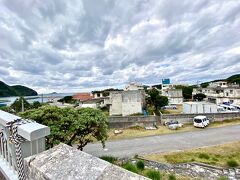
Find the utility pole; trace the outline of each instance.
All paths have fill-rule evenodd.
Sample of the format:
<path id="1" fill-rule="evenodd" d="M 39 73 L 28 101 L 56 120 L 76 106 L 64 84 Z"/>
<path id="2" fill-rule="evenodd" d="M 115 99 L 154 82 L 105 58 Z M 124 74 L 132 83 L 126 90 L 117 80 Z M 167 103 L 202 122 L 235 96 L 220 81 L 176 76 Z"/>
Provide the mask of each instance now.
<path id="1" fill-rule="evenodd" d="M 42 104 L 43 102 L 43 94 L 42 92 L 41 96 Z"/>
<path id="2" fill-rule="evenodd" d="M 22 112 L 24 112 L 24 106 L 23 97 L 21 102 L 22 104 Z"/>

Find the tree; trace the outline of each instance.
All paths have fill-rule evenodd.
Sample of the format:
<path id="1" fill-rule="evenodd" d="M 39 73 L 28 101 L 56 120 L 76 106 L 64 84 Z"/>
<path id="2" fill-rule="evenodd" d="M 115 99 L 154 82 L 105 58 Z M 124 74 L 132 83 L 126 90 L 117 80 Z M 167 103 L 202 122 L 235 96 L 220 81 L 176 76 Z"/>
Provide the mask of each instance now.
<path id="1" fill-rule="evenodd" d="M 202 93 L 197 93 L 199 94 L 195 94 L 193 97 L 194 100 L 201 101 L 205 98 L 206 98 L 206 95 Z"/>
<path id="2" fill-rule="evenodd" d="M 73 144 L 78 143 L 78 149 L 83 150 L 83 147 L 88 143 L 93 141 L 93 137 L 99 141 L 101 141 L 103 146 L 107 137 L 107 119 L 105 115 L 101 110 L 89 108 L 82 108 L 77 110 L 72 108 L 60 108 L 52 106 L 42 106 L 42 107 L 24 112 L 19 114 L 20 116 L 26 118 L 34 120 L 51 128 L 51 133 L 46 140 L 47 148 L 53 147 L 53 146 L 62 142 L 72 146 Z"/>
<path id="3" fill-rule="evenodd" d="M 148 96 L 147 99 L 147 104 L 149 104 L 153 106 L 154 106 L 155 112 L 156 112 L 162 107 L 168 104 L 168 98 L 166 96 L 162 96 L 160 95 L 158 90 L 154 88 L 152 89 L 147 91 Z"/>
<path id="4" fill-rule="evenodd" d="M 22 104 L 24 108 L 24 110 L 30 109 L 31 105 L 22 97 L 20 97 L 16 99 L 10 107 L 16 111 L 14 112 L 18 112 L 17 113 L 22 111 Z"/>
<path id="5" fill-rule="evenodd" d="M 75 101 L 72 96 L 67 96 L 63 97 L 63 98 L 58 100 L 58 102 L 69 103 L 75 103 Z"/>
<path id="6" fill-rule="evenodd" d="M 178 85 L 177 84 L 176 89 L 182 89 L 184 99 L 191 99 L 192 98 L 192 94 L 194 86 L 188 86 Z"/>

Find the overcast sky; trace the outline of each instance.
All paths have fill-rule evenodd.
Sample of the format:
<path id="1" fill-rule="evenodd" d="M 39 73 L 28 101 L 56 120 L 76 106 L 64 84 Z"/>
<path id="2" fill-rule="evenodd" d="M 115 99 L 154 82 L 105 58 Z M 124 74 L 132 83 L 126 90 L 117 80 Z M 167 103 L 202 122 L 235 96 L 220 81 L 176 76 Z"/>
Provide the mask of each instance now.
<path id="1" fill-rule="evenodd" d="M 240 73 L 240 0 L 106 0 L 0 0 L 0 80 L 10 84 L 22 84 L 36 89 L 39 93 L 56 91 L 61 92 L 70 92 L 83 91 L 108 87 L 120 87 L 129 82 L 133 81 L 145 84 L 160 83 L 162 78 L 170 78 L 172 82 L 193 83 L 228 77 L 233 74 Z"/>

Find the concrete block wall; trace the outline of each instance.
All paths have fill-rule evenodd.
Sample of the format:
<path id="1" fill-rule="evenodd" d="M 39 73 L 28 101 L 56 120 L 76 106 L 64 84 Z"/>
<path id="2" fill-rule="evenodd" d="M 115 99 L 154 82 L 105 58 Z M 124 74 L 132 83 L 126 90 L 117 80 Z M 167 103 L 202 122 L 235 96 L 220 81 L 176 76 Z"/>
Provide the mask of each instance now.
<path id="1" fill-rule="evenodd" d="M 109 119 L 109 128 L 127 128 L 133 126 L 150 127 L 151 127 L 156 124 L 156 125 L 160 125 L 160 117 L 158 116 L 146 116 L 148 117 L 140 116 L 110 116 Z"/>
<path id="2" fill-rule="evenodd" d="M 240 118 L 240 112 L 236 112 L 234 113 L 212 113 L 194 114 L 161 114 L 161 123 L 167 122 L 172 120 L 176 120 L 181 123 L 192 123 L 192 121 L 195 116 L 202 115 L 207 116 L 212 122 L 217 121 L 222 121 L 228 119 L 236 119 Z"/>

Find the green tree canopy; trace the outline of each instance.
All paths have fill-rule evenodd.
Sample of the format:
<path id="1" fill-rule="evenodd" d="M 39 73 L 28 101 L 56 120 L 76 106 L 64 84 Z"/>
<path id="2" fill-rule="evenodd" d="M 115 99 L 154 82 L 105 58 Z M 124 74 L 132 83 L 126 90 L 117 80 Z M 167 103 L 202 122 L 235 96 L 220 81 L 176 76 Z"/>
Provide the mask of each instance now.
<path id="1" fill-rule="evenodd" d="M 178 85 L 177 84 L 176 89 L 182 89 L 184 99 L 191 99 L 192 97 L 193 88 L 195 87 L 191 86 L 188 86 Z"/>
<path id="2" fill-rule="evenodd" d="M 168 104 L 168 98 L 164 96 L 161 96 L 158 90 L 154 88 L 152 89 L 147 91 L 148 96 L 147 99 L 147 104 L 149 104 L 153 106 L 154 106 L 155 110 L 159 110 L 162 107 Z"/>
<path id="3" fill-rule="evenodd" d="M 83 148 L 87 143 L 92 142 L 94 138 L 101 142 L 104 147 L 107 136 L 107 130 L 108 126 L 107 123 L 107 119 L 105 115 L 101 110 L 89 108 L 74 109 L 72 108 L 60 108 L 52 106 L 44 106 L 37 109 L 29 110 L 20 114 L 20 116 L 26 118 L 34 120 L 51 128 L 51 134 L 47 137 L 46 142 L 48 148 L 60 143 L 61 142 L 65 143 L 69 145 L 78 144 L 78 149 L 83 150 Z"/>
<path id="4" fill-rule="evenodd" d="M 22 111 L 22 104 L 24 106 L 24 110 L 30 109 L 31 107 L 31 105 L 22 97 L 20 97 L 16 99 L 10 107 L 14 110 L 16 111 L 14 112 L 18 112 L 17 113 Z"/>
<path id="5" fill-rule="evenodd" d="M 206 99 L 206 95 L 202 93 L 197 93 L 199 94 L 195 94 L 193 97 L 193 99 L 197 101 L 202 101 L 205 97 Z"/>

